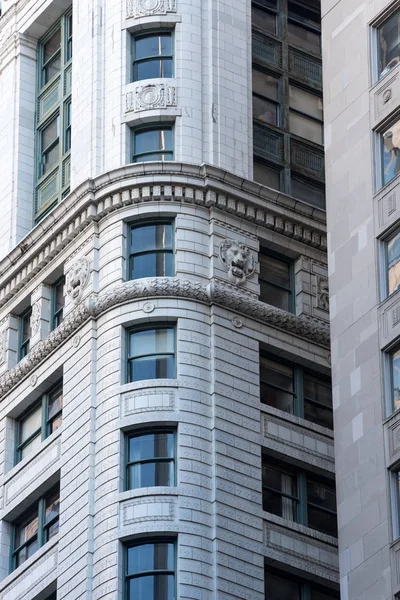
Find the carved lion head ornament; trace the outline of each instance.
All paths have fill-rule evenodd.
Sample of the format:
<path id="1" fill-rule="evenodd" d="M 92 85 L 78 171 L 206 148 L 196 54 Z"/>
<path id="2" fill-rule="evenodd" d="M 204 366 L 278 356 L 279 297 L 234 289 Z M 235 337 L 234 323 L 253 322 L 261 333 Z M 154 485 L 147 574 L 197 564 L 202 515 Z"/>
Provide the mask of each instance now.
<path id="1" fill-rule="evenodd" d="M 226 239 L 221 243 L 219 248 L 221 261 L 225 266 L 228 273 L 228 278 L 231 283 L 238 286 L 243 285 L 246 281 L 246 279 L 254 273 L 255 263 L 253 255 L 245 244 L 238 241 Z"/>
<path id="2" fill-rule="evenodd" d="M 81 299 L 83 290 L 89 279 L 89 261 L 85 258 L 81 258 L 73 263 L 66 277 L 66 294 L 72 299 L 74 303 L 78 303 Z"/>

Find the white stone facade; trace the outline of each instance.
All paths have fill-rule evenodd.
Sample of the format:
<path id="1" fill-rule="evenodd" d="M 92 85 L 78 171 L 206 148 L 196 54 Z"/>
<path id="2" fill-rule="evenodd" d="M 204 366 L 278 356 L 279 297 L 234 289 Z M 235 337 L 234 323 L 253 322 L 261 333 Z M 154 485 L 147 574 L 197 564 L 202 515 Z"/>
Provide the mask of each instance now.
<path id="1" fill-rule="evenodd" d="M 125 593 L 125 547 L 131 542 L 161 538 L 174 539 L 176 550 L 176 600 L 264 600 L 264 567 L 271 564 L 326 589 L 338 589 L 337 538 L 263 510 L 262 493 L 262 453 L 319 476 L 334 477 L 333 431 L 260 402 L 259 349 L 328 377 L 330 372 L 325 212 L 252 181 L 251 36 L 251 3 L 215 1 L 209 6 L 198 0 L 93 0 L 73 3 L 73 31 L 71 192 L 33 228 L 34 110 L 37 41 L 67 8 L 62 1 L 4 0 L 0 28 L 0 132 L 3 175 L 0 179 L 0 498 L 0 600 L 48 600 L 55 591 L 57 600 L 121 600 Z M 126 489 L 126 434 L 164 426 L 176 431 L 176 485 Z M 127 383 L 127 331 L 133 327 L 161 323 L 175 326 L 176 377 Z M 157 219 L 173 223 L 173 276 L 128 280 L 130 226 Z M 128 83 L 130 33 L 156 28 L 174 28 L 175 70 L 173 79 Z M 27 508 L 60 482 L 59 532 L 16 568 L 10 570 L 14 527 Z M 20 416 L 62 377 L 63 399 L 62 426 L 42 440 L 32 453 L 18 462 L 15 457 Z M 294 310 L 290 313 L 260 301 L 260 246 L 285 256 L 294 264 Z M 174 123 L 174 161 L 130 164 L 129 127 L 156 122 Z M 65 302 L 62 324 L 52 324 L 52 287 L 62 277 Z M 30 351 L 21 357 L 21 314 L 32 305 Z"/>

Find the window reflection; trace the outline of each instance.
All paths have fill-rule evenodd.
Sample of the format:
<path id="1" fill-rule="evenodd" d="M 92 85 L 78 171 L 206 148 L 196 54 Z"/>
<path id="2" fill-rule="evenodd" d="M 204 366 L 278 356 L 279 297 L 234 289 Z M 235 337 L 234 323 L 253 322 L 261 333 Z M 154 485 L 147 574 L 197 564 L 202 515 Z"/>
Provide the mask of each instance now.
<path id="1" fill-rule="evenodd" d="M 382 147 L 383 169 L 383 185 L 385 185 L 398 175 L 400 171 L 399 151 L 400 147 L 400 119 L 382 134 Z"/>
<path id="2" fill-rule="evenodd" d="M 391 294 L 399 288 L 400 284 L 400 232 L 394 236 L 394 237 L 390 239 L 387 245 L 388 279 L 388 293 Z"/>
<path id="3" fill-rule="evenodd" d="M 378 30 L 378 44 L 379 66 L 379 79 L 387 73 L 394 67 L 396 66 L 400 59 L 400 11 L 396 11 Z"/>
<path id="4" fill-rule="evenodd" d="M 400 349 L 392 354 L 392 401 L 393 405 L 392 407 L 394 411 L 400 408 Z"/>

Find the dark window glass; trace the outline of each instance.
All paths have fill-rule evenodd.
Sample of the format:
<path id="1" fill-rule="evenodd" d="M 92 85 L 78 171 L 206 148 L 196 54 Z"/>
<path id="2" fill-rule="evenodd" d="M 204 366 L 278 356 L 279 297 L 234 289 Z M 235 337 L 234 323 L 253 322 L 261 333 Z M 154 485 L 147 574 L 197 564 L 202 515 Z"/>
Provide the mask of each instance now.
<path id="1" fill-rule="evenodd" d="M 383 76 L 399 63 L 400 57 L 400 11 L 396 11 L 381 27 L 378 28 L 378 59 L 379 63 L 378 67 L 379 71 L 379 78 Z"/>
<path id="2" fill-rule="evenodd" d="M 72 43 L 73 25 L 72 14 L 67 17 L 67 44 L 66 61 L 69 61 L 72 57 Z"/>
<path id="3" fill-rule="evenodd" d="M 291 195 L 296 198 L 303 200 L 309 204 L 325 210 L 325 192 L 324 187 L 303 178 L 292 176 L 291 179 Z"/>
<path id="4" fill-rule="evenodd" d="M 173 76 L 173 61 L 172 38 L 171 33 L 165 32 L 166 33 L 152 34 L 134 38 L 134 56 L 133 71 L 134 81 L 152 78 L 169 78 Z"/>
<path id="5" fill-rule="evenodd" d="M 391 354 L 391 367 L 392 389 L 392 407 L 394 411 L 400 408 L 400 349 Z"/>
<path id="6" fill-rule="evenodd" d="M 164 161 L 173 159 L 173 135 L 171 127 L 165 127 L 161 128 L 156 128 L 141 130 L 134 132 L 134 149 L 133 162 L 137 162 L 158 160 Z"/>
<path id="7" fill-rule="evenodd" d="M 128 600 L 175 600 L 175 546 L 173 542 L 166 540 L 161 540 L 155 542 L 139 544 L 127 548 L 127 570 L 126 574 L 127 582 L 127 590 Z"/>
<path id="8" fill-rule="evenodd" d="M 276 190 L 280 190 L 281 188 L 280 171 L 277 169 L 269 166 L 264 163 L 258 161 L 254 161 L 254 181 L 266 186 Z"/>
<path id="9" fill-rule="evenodd" d="M 299 583 L 272 573 L 266 572 L 265 575 L 265 600 L 301 600 L 301 588 Z"/>
<path id="10" fill-rule="evenodd" d="M 60 117 L 56 116 L 52 121 L 41 130 L 41 154 L 42 158 L 41 165 L 41 175 L 45 174 L 57 164 L 59 160 L 59 146 L 60 124 Z"/>
<path id="11" fill-rule="evenodd" d="M 290 132 L 321 145 L 323 144 L 323 109 L 322 98 L 293 85 L 289 85 L 289 102 L 290 106 L 289 121 L 289 128 Z"/>
<path id="12" fill-rule="evenodd" d="M 20 316 L 20 347 L 19 358 L 21 359 L 25 357 L 29 352 L 30 347 L 31 329 L 30 321 L 32 312 L 31 306 Z"/>
<path id="13" fill-rule="evenodd" d="M 48 83 L 52 78 L 60 73 L 61 65 L 61 28 L 58 28 L 49 40 L 43 44 L 43 84 Z"/>
<path id="14" fill-rule="evenodd" d="M 314 481 L 307 478 L 307 502 L 308 526 L 312 528 L 332 536 L 337 536 L 336 498 L 335 488 L 323 483 Z"/>
<path id="15" fill-rule="evenodd" d="M 398 233 L 390 239 L 387 243 L 387 257 L 388 289 L 388 293 L 391 294 L 399 288 L 400 284 L 400 233 Z"/>
<path id="16" fill-rule="evenodd" d="M 392 125 L 381 135 L 382 145 L 382 157 L 383 185 L 387 184 L 399 174 L 400 170 L 400 158 L 399 154 L 400 148 L 400 119 Z"/>
<path id="17" fill-rule="evenodd" d="M 149 329 L 130 333 L 129 357 L 128 361 L 129 365 L 128 372 L 129 381 L 136 381 L 148 379 L 171 378 L 175 378 L 175 355 L 174 328 L 158 328 L 156 329 Z"/>
<path id="18" fill-rule="evenodd" d="M 173 228 L 171 223 L 155 223 L 152 224 L 131 227 L 130 263 L 130 279 L 135 279 L 145 277 L 173 276 Z"/>
<path id="19" fill-rule="evenodd" d="M 321 47 L 320 22 L 320 14 L 294 2 L 288 2 L 288 41 L 299 46 L 306 51 L 310 51 L 320 55 Z"/>
<path id="20" fill-rule="evenodd" d="M 331 592 L 323 591 L 311 588 L 310 591 L 310 600 L 335 600 L 339 598 L 339 595 L 334 593 L 333 591 Z"/>
<path id="21" fill-rule="evenodd" d="M 279 125 L 278 95 L 279 89 L 279 82 L 277 78 L 257 69 L 253 69 L 253 117 L 264 122 L 275 126 Z"/>
<path id="22" fill-rule="evenodd" d="M 63 396 L 62 387 L 58 387 L 48 395 L 47 417 L 49 434 L 54 432 L 61 426 L 62 422 L 62 418 Z"/>
<path id="23" fill-rule="evenodd" d="M 268 254 L 262 248 L 259 254 L 260 272 L 259 276 L 260 292 L 260 299 L 261 301 L 272 305 L 287 311 L 292 310 L 291 303 L 292 292 L 291 287 L 291 263 Z"/>
<path id="24" fill-rule="evenodd" d="M 327 382 L 307 374 L 304 374 L 303 382 L 304 408 L 304 418 L 315 423 L 328 428 L 333 429 L 332 396 L 331 385 Z"/>
<path id="25" fill-rule="evenodd" d="M 292 368 L 284 364 L 271 360 L 268 357 L 260 356 L 260 382 L 261 402 L 279 409 L 290 414 L 294 414 L 294 402 L 295 398 L 294 389 L 294 376 Z"/>
<path id="26" fill-rule="evenodd" d="M 273 467 L 270 465 L 263 463 L 262 471 L 263 493 L 263 510 L 277 515 L 294 522 L 297 522 L 298 500 L 297 477 L 294 473 Z"/>
<path id="27" fill-rule="evenodd" d="M 65 112 L 65 133 L 64 140 L 65 152 L 69 151 L 71 147 L 71 126 L 72 110 L 72 106 L 71 102 L 66 103 Z"/>
<path id="28" fill-rule="evenodd" d="M 63 276 L 62 278 L 55 283 L 52 290 L 53 316 L 53 329 L 62 323 L 63 319 L 63 312 L 65 301 L 64 294 L 64 290 L 65 280 Z"/>
<path id="29" fill-rule="evenodd" d="M 128 437 L 128 468 L 127 477 L 128 489 L 135 489 L 143 487 L 160 486 L 173 486 L 175 481 L 174 464 L 175 444 L 173 432 L 163 431 L 152 433 L 145 433 Z"/>
<path id="30" fill-rule="evenodd" d="M 20 458 L 21 460 L 37 449 L 41 443 L 42 423 L 42 408 L 40 404 L 25 417 L 19 421 L 19 430 L 18 445 Z"/>
<path id="31" fill-rule="evenodd" d="M 252 3 L 252 25 L 268 33 L 277 34 L 277 4 L 276 0 L 260 0 Z"/>

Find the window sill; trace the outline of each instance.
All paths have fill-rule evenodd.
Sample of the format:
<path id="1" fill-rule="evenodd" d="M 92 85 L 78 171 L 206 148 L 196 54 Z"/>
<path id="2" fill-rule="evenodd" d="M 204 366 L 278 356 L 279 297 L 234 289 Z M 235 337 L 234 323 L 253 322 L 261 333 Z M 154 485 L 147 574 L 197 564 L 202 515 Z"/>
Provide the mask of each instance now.
<path id="1" fill-rule="evenodd" d="M 263 520 L 270 522 L 283 527 L 294 532 L 302 534 L 305 536 L 313 539 L 333 546 L 338 547 L 338 541 L 335 537 L 328 535 L 306 526 L 285 519 L 269 512 L 263 511 Z"/>
<path id="2" fill-rule="evenodd" d="M 125 383 L 127 384 L 121 384 L 119 391 L 121 394 L 126 392 L 135 391 L 143 389 L 159 387 L 178 388 L 180 384 L 178 379 L 152 379 L 150 380 L 143 380 L 135 382 Z"/>
<path id="3" fill-rule="evenodd" d="M 120 493 L 119 498 L 119 502 L 123 502 L 127 500 L 145 497 L 148 496 L 154 497 L 155 496 L 178 496 L 180 493 L 180 489 L 176 486 L 172 487 L 164 486 L 155 486 L 151 487 L 141 488 L 125 491 Z"/>
<path id="4" fill-rule="evenodd" d="M 49 446 L 56 440 L 59 438 L 62 432 L 62 424 L 59 429 L 44 440 L 41 444 L 39 449 L 20 461 L 5 474 L 2 483 L 5 484 L 28 466 L 30 462 L 36 459 L 40 454 L 44 453 Z"/>
<path id="5" fill-rule="evenodd" d="M 328 438 L 333 441 L 334 437 L 334 433 L 331 429 L 323 427 L 305 419 L 285 412 L 273 407 L 267 405 L 261 404 L 261 412 L 267 414 L 275 416 L 289 423 L 297 425 L 303 429 L 307 429 L 312 432 L 320 434 Z"/>
<path id="6" fill-rule="evenodd" d="M 37 564 L 46 554 L 50 556 L 52 550 L 56 553 L 58 542 L 58 534 L 43 546 L 37 550 L 34 555 L 29 558 L 21 565 L 11 572 L 0 584 L 0 593 L 5 592 L 7 587 L 18 579 L 23 577 L 24 573 L 28 578 L 31 575 L 26 571 L 30 570 L 33 572 L 38 568 Z M 57 573 L 56 569 L 53 569 L 54 579 L 57 577 Z"/>

